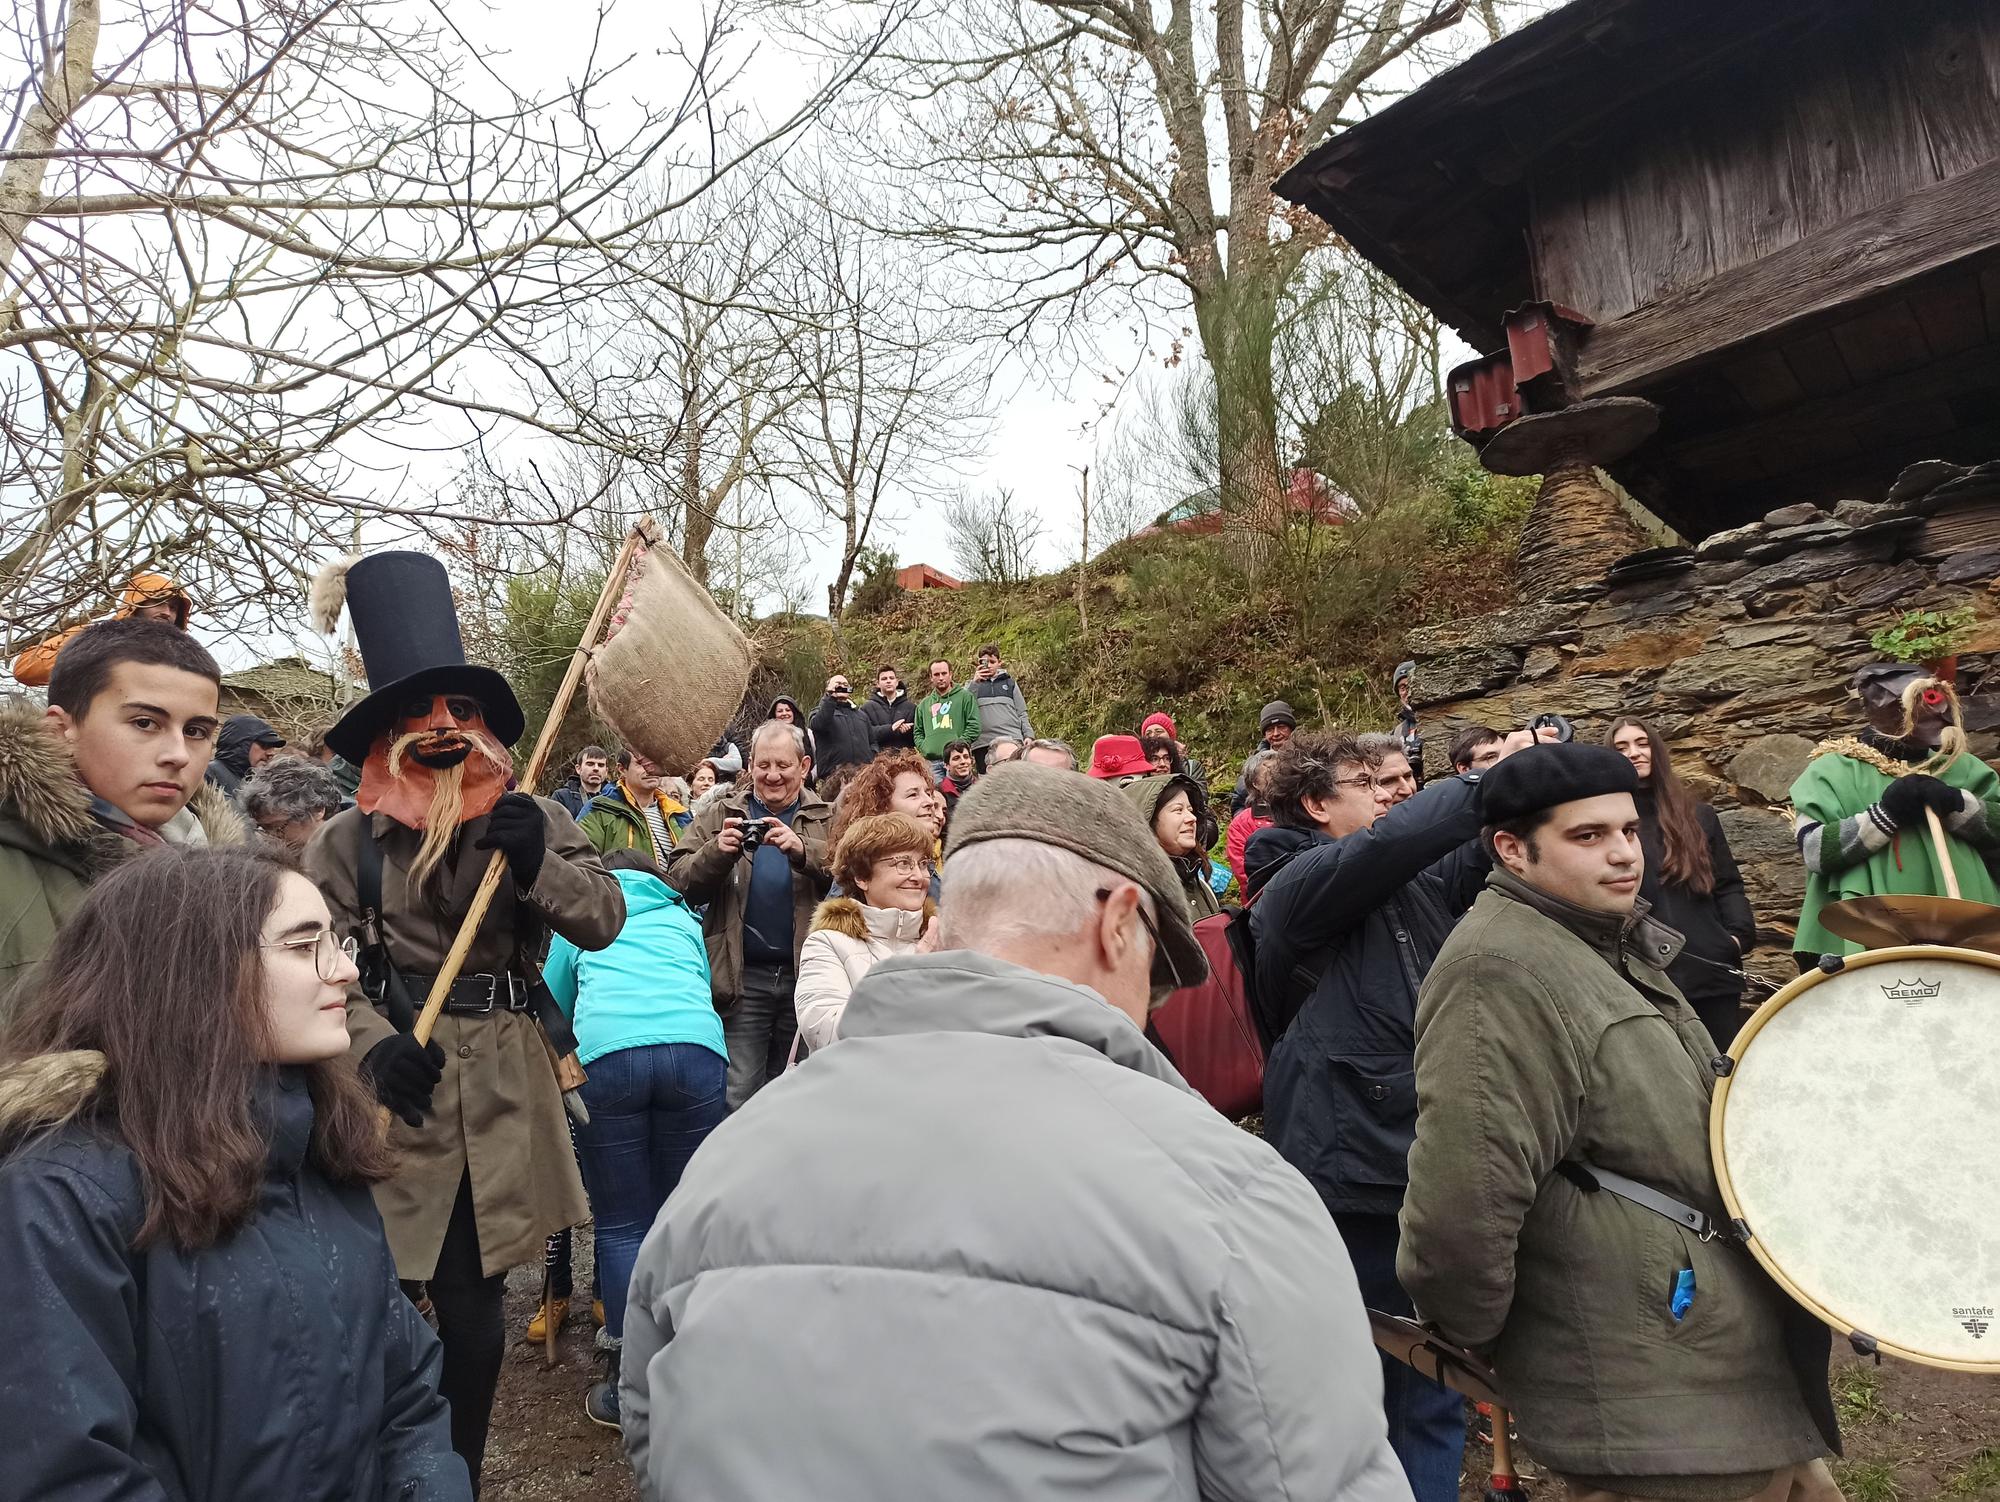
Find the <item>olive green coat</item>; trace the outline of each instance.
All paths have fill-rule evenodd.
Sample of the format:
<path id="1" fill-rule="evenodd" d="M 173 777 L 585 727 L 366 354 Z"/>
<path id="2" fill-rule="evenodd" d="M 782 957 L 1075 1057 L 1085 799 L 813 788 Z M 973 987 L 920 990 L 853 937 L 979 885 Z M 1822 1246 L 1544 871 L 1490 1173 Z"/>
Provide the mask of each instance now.
<path id="1" fill-rule="evenodd" d="M 9 996 L 50 951 L 62 922 L 80 905 L 92 881 L 117 862 L 146 848 L 102 825 L 91 814 L 91 794 L 79 779 L 64 743 L 47 729 L 47 720 L 39 707 L 23 700 L 0 704 L 0 1021 L 5 1021 Z M 226 845 L 242 843 L 244 826 L 225 796 L 204 782 L 176 823 L 184 828 L 177 841 Z"/>
<path id="2" fill-rule="evenodd" d="M 728 1014 L 740 999 L 743 963 L 742 908 L 747 896 L 750 862 L 743 853 L 725 854 L 716 843 L 726 817 L 743 817 L 751 792 L 747 777 L 724 794 L 706 800 L 682 836 L 666 867 L 666 880 L 694 906 L 706 905 L 702 926 L 710 965 L 713 1001 L 719 1013 Z M 793 859 L 793 920 L 794 966 L 811 926 L 813 911 L 832 886 L 827 843 L 834 808 L 807 788 L 791 825 L 804 845 L 803 856 Z"/>
<path id="3" fill-rule="evenodd" d="M 529 1014 L 497 1011 L 489 1015 L 441 1015 L 432 1037 L 446 1055 L 431 1114 L 418 1129 L 393 1119 L 388 1130 L 401 1159 L 396 1174 L 374 1190 L 400 1277 L 420 1281 L 433 1273 L 460 1180 L 469 1174 L 483 1270 L 489 1276 L 539 1257 L 547 1234 L 589 1218 L 551 1060 L 539 1027 Z M 485 815 L 465 822 L 423 900 L 412 899 L 406 875 L 420 834 L 381 814 L 369 816 L 352 807 L 326 822 L 307 849 L 305 866 L 327 901 L 337 933 L 359 935 L 358 855 L 365 823 L 383 843 L 382 899 L 384 936 L 394 962 L 406 975 L 434 973 L 442 963 L 487 866 L 490 853 L 473 848 L 487 826 Z M 584 950 L 599 950 L 614 941 L 626 916 L 622 891 L 559 803 L 537 798 L 544 815 L 546 854 L 532 891 L 522 895 L 505 876 L 468 955 L 462 974 L 503 973 L 515 952 L 517 927 L 537 919 Z M 356 1061 L 395 1030 L 357 985 L 349 990 L 348 1026 Z M 413 984 L 413 1001 L 421 1006 L 425 989 Z"/>
<path id="4" fill-rule="evenodd" d="M 1807 1407 L 1827 1414 L 1824 1365 L 1803 1383 L 1786 1358 L 1786 1298 L 1743 1248 L 1699 1240 L 1662 1216 L 1602 1191 L 1587 1194 L 1555 1170 L 1565 1159 L 1611 1170 L 1726 1220 L 1707 1144 L 1714 1044 L 1662 968 L 1679 950 L 1679 936 L 1655 922 L 1594 914 L 1548 897 L 1500 870 L 1443 946 L 1419 993 L 1416 1017 L 1416 1125 L 1397 1274 L 1420 1313 L 1453 1341 L 1491 1354 L 1526 1447 L 1553 1470 L 1591 1478 L 1739 1474 L 1799 1464 L 1828 1452 L 1838 1435 L 1821 1433 Z M 1695 1299 L 1679 1322 L 1669 1312 L 1676 1276 L 1693 1270 Z"/>

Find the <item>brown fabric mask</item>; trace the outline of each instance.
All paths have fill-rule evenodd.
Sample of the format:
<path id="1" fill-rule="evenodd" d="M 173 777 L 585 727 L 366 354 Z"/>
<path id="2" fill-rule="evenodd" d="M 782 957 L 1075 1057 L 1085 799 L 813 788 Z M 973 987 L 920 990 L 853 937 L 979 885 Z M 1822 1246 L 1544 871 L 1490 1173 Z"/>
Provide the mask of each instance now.
<path id="1" fill-rule="evenodd" d="M 453 713 L 469 708 L 464 700 L 439 695 L 426 713 L 409 715 L 378 736 L 363 764 L 356 802 L 364 814 L 382 813 L 425 836 L 410 873 L 413 886 L 421 887 L 441 859 L 458 825 L 492 812 L 512 777 L 512 762 L 473 705 L 469 713 Z"/>

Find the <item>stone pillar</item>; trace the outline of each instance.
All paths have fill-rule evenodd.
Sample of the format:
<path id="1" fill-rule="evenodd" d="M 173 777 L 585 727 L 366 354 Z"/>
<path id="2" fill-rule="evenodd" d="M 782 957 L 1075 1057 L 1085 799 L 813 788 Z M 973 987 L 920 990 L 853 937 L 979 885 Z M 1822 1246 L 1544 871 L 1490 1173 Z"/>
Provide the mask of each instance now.
<path id="1" fill-rule="evenodd" d="M 1517 557 L 1517 593 L 1524 602 L 1546 601 L 1567 586 L 1597 584 L 1616 560 L 1650 546 L 1650 541 L 1599 478 L 1595 466 L 1611 462 L 1632 451 L 1658 428 L 1658 408 L 1641 398 L 1617 397 L 1581 402 L 1555 411 L 1525 415 L 1497 431 L 1480 450 L 1481 465 L 1498 474 L 1543 476 L 1540 492 L 1524 527 Z"/>

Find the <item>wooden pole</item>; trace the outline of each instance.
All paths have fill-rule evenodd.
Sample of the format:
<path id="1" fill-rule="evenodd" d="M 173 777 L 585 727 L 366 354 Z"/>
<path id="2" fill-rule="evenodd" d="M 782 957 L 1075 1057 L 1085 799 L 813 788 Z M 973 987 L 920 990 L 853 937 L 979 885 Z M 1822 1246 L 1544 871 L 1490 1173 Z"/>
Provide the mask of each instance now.
<path id="1" fill-rule="evenodd" d="M 1954 900 L 1961 899 L 1961 890 L 1951 858 L 1946 836 L 1936 810 L 1927 806 L 1925 812 L 1934 847 L 1934 852 L 1940 868 L 1946 888 L 1945 895 Z"/>
<path id="2" fill-rule="evenodd" d="M 623 594 L 632 559 L 649 540 L 644 524 L 636 525 L 623 543 L 551 707 L 518 786 L 531 794 L 542 776 L 593 647 L 617 599 Z M 505 870 L 505 853 L 495 850 L 471 904 L 412 1030 L 419 1046 L 428 1043 L 449 992 L 458 977 Z"/>

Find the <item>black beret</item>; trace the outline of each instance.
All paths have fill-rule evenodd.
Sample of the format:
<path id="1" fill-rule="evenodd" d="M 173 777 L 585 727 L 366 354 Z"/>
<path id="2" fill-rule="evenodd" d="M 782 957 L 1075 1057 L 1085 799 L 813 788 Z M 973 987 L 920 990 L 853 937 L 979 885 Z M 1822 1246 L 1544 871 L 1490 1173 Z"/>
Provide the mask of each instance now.
<path id="1" fill-rule="evenodd" d="M 1608 747 L 1573 743 L 1541 743 L 1511 754 L 1484 773 L 1480 785 L 1481 817 L 1487 826 L 1507 823 L 1565 803 L 1617 792 L 1635 793 L 1639 785 L 1636 771 L 1621 753 Z"/>

